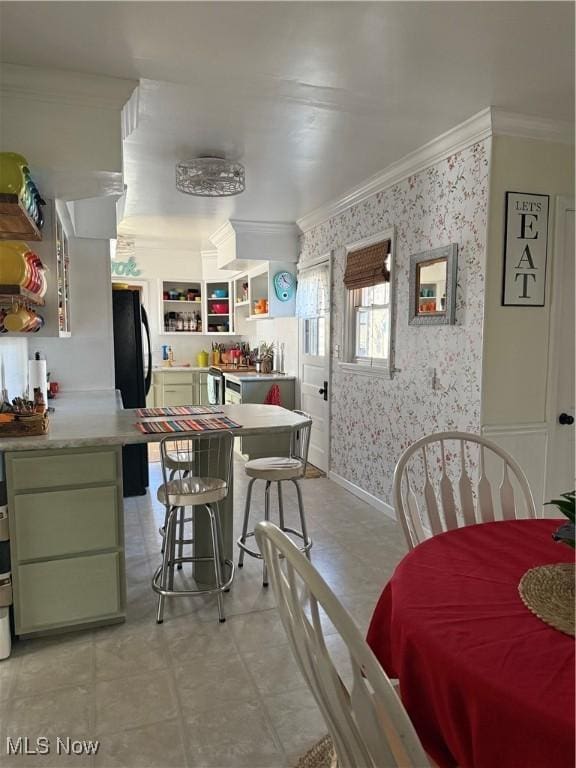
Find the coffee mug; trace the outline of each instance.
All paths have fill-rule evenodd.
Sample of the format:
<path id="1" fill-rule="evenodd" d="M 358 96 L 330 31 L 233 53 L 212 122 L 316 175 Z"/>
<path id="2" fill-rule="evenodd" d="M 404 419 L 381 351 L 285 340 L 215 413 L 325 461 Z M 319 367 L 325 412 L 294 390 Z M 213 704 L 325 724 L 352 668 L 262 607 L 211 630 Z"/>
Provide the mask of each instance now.
<path id="1" fill-rule="evenodd" d="M 32 319 L 32 313 L 23 306 L 18 306 L 18 305 L 6 314 L 4 321 L 4 327 L 11 332 L 25 332 Z"/>

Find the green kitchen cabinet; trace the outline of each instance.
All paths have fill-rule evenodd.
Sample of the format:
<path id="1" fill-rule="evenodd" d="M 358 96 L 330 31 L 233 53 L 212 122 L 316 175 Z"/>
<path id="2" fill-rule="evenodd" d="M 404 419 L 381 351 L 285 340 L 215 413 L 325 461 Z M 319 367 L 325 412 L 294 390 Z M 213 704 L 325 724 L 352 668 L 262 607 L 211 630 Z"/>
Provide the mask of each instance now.
<path id="1" fill-rule="evenodd" d="M 121 447 L 117 446 L 95 446 L 90 448 L 20 451 L 5 453 L 15 625 L 17 635 L 42 634 L 57 630 L 122 621 L 125 617 L 126 588 L 125 581 Z"/>
<path id="2" fill-rule="evenodd" d="M 207 404 L 207 372 L 198 370 L 185 371 L 168 369 L 160 371 L 155 371 L 153 375 L 152 388 L 154 392 L 153 400 L 155 407 L 178 406 Z"/>

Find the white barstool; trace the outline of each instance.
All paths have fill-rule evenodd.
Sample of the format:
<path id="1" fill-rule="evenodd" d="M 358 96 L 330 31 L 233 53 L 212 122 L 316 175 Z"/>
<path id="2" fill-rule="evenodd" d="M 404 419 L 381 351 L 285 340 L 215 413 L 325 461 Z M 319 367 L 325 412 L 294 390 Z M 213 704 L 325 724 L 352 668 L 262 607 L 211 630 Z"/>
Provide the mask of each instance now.
<path id="1" fill-rule="evenodd" d="M 188 433 L 177 438 L 171 436 L 163 439 L 160 445 L 163 478 L 164 482 L 158 489 L 158 500 L 166 506 L 165 536 L 162 563 L 153 575 L 152 588 L 159 595 L 157 617 L 157 623 L 163 623 L 165 597 L 217 594 L 219 617 L 220 622 L 225 621 L 222 593 L 230 588 L 234 574 L 234 565 L 232 561 L 223 558 L 223 536 L 218 503 L 229 495 L 234 435 L 228 430 L 217 435 L 205 436 Z M 183 556 L 183 545 L 193 540 L 184 540 L 182 519 L 193 521 L 201 508 L 209 515 L 212 543 L 212 556 Z M 213 562 L 215 584 L 202 589 L 176 589 L 174 585 L 174 572 L 176 567 L 188 563 Z M 191 518 L 184 518 L 185 508 L 192 508 Z M 176 534 L 180 526 L 180 535 Z"/>
<path id="2" fill-rule="evenodd" d="M 303 544 L 299 549 L 308 555 L 313 542 L 308 535 L 301 490 L 298 480 L 305 477 L 312 420 L 308 414 L 301 411 L 293 412 L 308 419 L 305 423 L 294 430 L 290 435 L 290 451 L 288 457 L 268 457 L 249 460 L 245 465 L 246 474 L 251 478 L 248 484 L 242 533 L 237 542 L 240 552 L 238 566 L 242 568 L 245 553 L 259 559 L 263 559 L 260 552 L 246 546 L 246 540 L 254 536 L 254 530 L 248 531 L 252 490 L 255 480 L 265 480 L 265 505 L 264 520 L 270 520 L 270 487 L 273 482 L 277 483 L 279 519 L 279 526 L 281 530 L 302 540 Z M 301 531 L 285 526 L 282 492 L 282 484 L 285 480 L 292 482 L 296 488 Z M 263 562 L 263 585 L 268 586 L 266 562 Z"/>

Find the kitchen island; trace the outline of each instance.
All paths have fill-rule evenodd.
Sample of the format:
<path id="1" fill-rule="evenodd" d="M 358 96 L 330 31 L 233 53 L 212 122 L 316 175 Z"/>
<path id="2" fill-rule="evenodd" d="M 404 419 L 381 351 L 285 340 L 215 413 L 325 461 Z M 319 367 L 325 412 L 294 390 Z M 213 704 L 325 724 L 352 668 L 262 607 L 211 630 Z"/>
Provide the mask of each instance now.
<path id="1" fill-rule="evenodd" d="M 20 635 L 41 634 L 67 628 L 92 626 L 124 620 L 126 603 L 121 449 L 123 445 L 160 441 L 165 434 L 142 434 L 135 425 L 140 419 L 135 410 L 123 409 L 119 392 L 105 391 L 61 394 L 55 402 L 55 413 L 51 415 L 49 433 L 44 436 L 0 439 L 0 451 L 4 457 L 9 513 L 11 563 L 16 633 Z M 222 405 L 223 414 L 242 426 L 233 431 L 239 435 L 259 435 L 288 433 L 304 421 L 303 417 L 276 406 L 251 404 Z M 233 555 L 232 516 L 233 487 L 222 506 L 225 558 Z M 196 554 L 209 553 L 209 534 L 200 520 L 194 532 Z M 210 581 L 208 566 L 196 570 L 197 581 Z"/>

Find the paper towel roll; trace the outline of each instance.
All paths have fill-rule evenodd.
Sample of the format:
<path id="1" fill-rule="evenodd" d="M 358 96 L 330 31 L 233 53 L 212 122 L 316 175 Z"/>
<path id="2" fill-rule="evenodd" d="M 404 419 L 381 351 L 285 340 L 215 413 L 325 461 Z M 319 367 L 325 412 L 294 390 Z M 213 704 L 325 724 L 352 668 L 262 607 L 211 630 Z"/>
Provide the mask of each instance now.
<path id="1" fill-rule="evenodd" d="M 46 360 L 30 360 L 28 366 L 29 390 L 29 395 L 30 399 L 33 399 L 34 388 L 40 387 L 44 397 L 45 404 L 48 405 L 48 399 L 47 394 L 48 390 L 47 383 L 47 377 Z"/>

